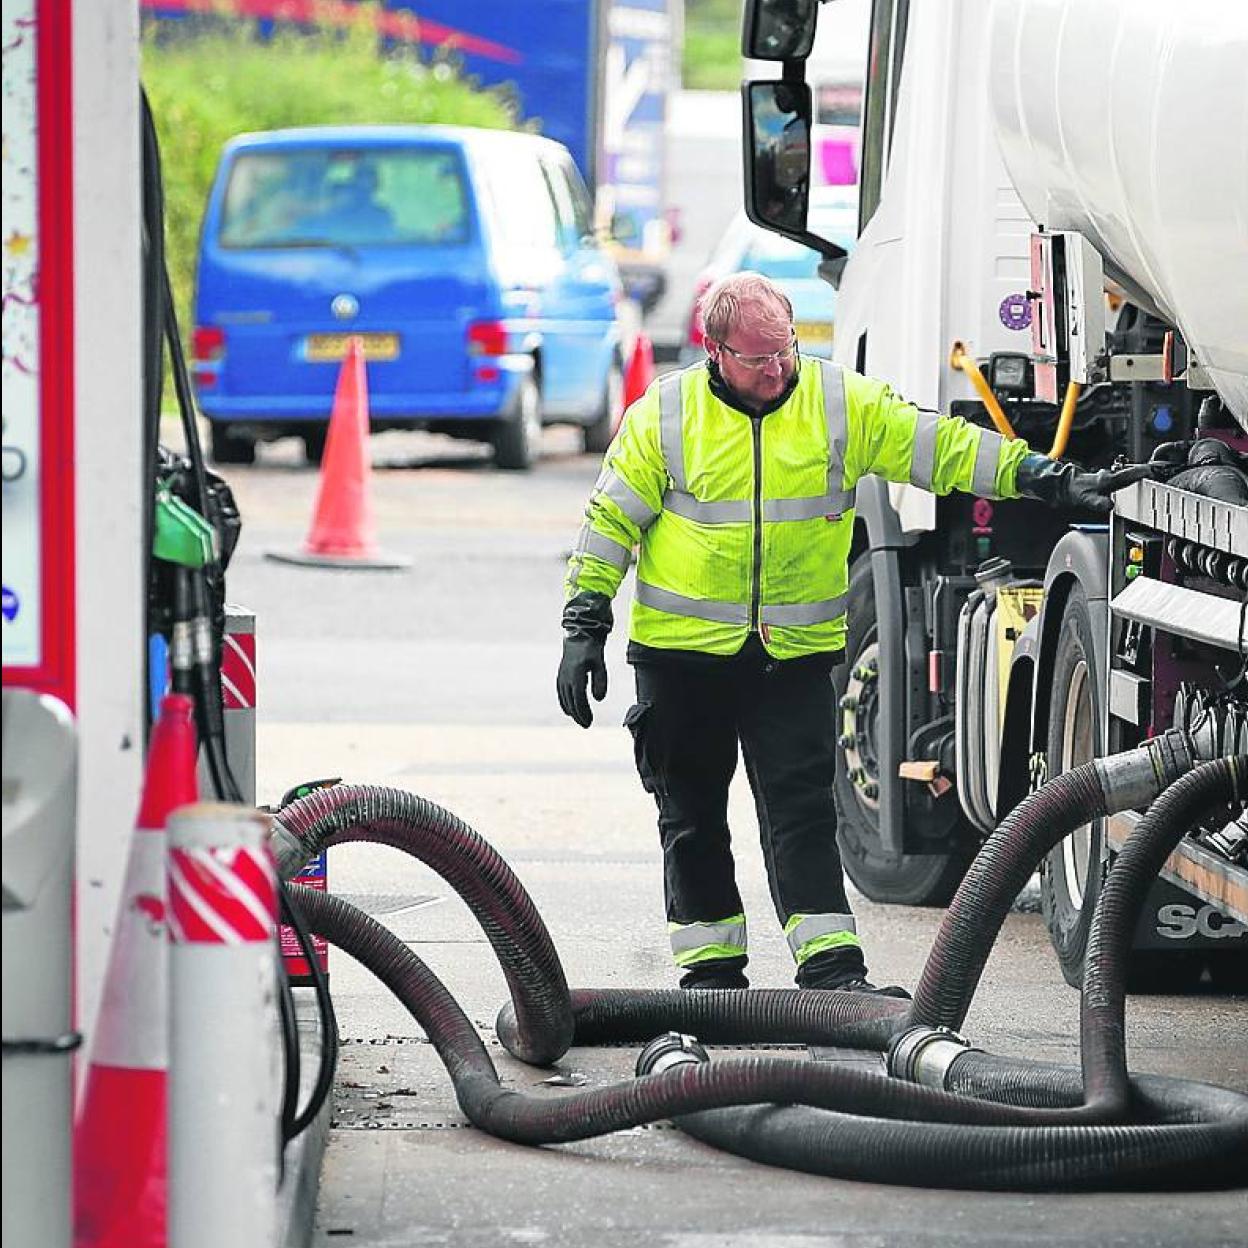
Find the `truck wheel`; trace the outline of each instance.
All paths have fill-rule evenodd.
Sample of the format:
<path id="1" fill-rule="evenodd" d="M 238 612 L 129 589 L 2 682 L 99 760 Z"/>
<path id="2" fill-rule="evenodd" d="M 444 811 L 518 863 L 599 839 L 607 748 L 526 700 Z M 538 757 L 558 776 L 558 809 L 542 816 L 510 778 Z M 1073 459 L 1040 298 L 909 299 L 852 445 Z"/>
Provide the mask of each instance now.
<path id="1" fill-rule="evenodd" d="M 319 466 L 323 458 L 327 440 L 328 424 L 320 424 L 301 435 L 305 453 L 306 462 L 311 466 Z"/>
<path id="2" fill-rule="evenodd" d="M 527 375 L 520 382 L 512 412 L 495 426 L 493 437 L 496 466 L 506 470 L 528 470 L 540 456 L 542 427 L 540 392 L 535 378 Z"/>
<path id="3" fill-rule="evenodd" d="M 254 464 L 256 455 L 254 439 L 233 429 L 227 421 L 210 421 L 210 446 L 211 458 L 218 464 Z"/>
<path id="4" fill-rule="evenodd" d="M 1094 655 L 1093 627 L 1087 600 L 1082 588 L 1075 585 L 1066 603 L 1057 643 L 1050 692 L 1047 750 L 1048 776 L 1054 776 L 1096 758 L 1102 723 L 1099 682 Z M 1075 830 L 1049 853 L 1042 867 L 1041 908 L 1065 980 L 1075 988 L 1082 985 L 1084 953 L 1101 883 L 1103 848 L 1103 821 L 1096 820 Z"/>
<path id="5" fill-rule="evenodd" d="M 582 428 L 582 448 L 588 453 L 601 454 L 607 450 L 623 412 L 624 383 L 623 374 L 618 361 L 613 360 L 608 371 L 601 403 L 592 423 Z"/>
<path id="6" fill-rule="evenodd" d="M 973 845 L 962 844 L 948 853 L 926 855 L 904 854 L 897 860 L 884 854 L 879 835 L 879 773 L 876 743 L 878 736 L 878 649 L 873 581 L 869 555 L 862 555 L 853 565 L 849 584 L 846 662 L 833 669 L 832 684 L 838 704 L 838 720 L 841 742 L 834 787 L 838 819 L 838 842 L 846 872 L 856 887 L 872 901 L 904 905 L 944 905 L 951 899 L 973 855 Z M 856 703 L 852 713 L 840 706 L 847 694 Z"/>

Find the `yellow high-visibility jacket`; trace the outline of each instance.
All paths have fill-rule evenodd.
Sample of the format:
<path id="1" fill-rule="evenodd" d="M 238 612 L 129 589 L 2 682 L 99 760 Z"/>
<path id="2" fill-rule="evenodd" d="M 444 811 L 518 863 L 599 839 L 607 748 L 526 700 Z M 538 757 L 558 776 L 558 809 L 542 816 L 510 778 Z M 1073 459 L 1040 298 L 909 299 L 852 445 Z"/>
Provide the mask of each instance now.
<path id="1" fill-rule="evenodd" d="M 853 533 L 855 484 L 866 473 L 944 493 L 959 489 L 992 498 L 1016 497 L 1015 476 L 1029 446 L 957 418 L 925 414 L 893 394 L 887 385 L 824 361 L 801 359 L 797 385 L 783 406 L 762 417 L 749 417 L 714 396 L 704 364 L 661 377 L 630 407 L 606 456 L 568 566 L 566 596 L 589 590 L 615 596 L 636 545 L 641 544 L 629 638 L 648 647 L 733 655 L 755 631 L 769 653 L 780 660 L 840 649 L 845 646 L 848 557 Z"/>

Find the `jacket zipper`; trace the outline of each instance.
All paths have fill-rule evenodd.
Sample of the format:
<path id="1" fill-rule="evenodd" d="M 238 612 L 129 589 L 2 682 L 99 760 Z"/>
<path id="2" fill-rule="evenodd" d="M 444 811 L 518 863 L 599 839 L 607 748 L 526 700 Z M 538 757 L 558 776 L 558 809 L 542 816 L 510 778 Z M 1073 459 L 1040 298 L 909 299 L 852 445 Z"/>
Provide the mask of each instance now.
<path id="1" fill-rule="evenodd" d="M 751 587 L 750 628 L 766 640 L 767 636 L 761 621 L 761 576 L 763 531 L 762 514 L 762 456 L 761 447 L 762 417 L 751 418 L 753 441 L 754 493 L 753 544 L 753 562 Z"/>

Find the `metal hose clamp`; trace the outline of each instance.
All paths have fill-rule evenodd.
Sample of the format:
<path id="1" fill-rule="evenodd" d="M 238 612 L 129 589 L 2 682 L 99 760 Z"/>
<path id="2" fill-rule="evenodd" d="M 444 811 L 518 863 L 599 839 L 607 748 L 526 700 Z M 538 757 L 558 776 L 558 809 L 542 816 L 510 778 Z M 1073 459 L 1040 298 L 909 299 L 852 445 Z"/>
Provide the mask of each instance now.
<path id="1" fill-rule="evenodd" d="M 649 1042 L 639 1055 L 636 1065 L 636 1074 L 640 1076 L 661 1072 L 681 1064 L 691 1063 L 702 1064 L 711 1061 L 708 1052 L 694 1036 L 670 1030 Z"/>
<path id="2" fill-rule="evenodd" d="M 1111 814 L 1148 805 L 1166 788 L 1196 765 L 1196 753 L 1187 734 L 1172 728 L 1133 750 L 1096 760 L 1095 767 L 1102 786 L 1107 812 Z"/>
<path id="3" fill-rule="evenodd" d="M 903 1032 L 892 1044 L 888 1057 L 888 1072 L 893 1077 L 943 1090 L 948 1070 L 955 1059 L 974 1048 L 967 1039 L 949 1028 L 920 1025 Z"/>

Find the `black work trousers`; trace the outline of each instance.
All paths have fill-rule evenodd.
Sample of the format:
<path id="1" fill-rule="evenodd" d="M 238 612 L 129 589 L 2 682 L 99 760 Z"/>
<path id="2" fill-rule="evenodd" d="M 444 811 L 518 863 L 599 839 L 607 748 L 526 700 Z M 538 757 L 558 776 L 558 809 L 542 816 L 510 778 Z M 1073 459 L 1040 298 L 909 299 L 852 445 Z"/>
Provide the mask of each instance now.
<path id="1" fill-rule="evenodd" d="M 729 785 L 736 768 L 739 744 L 755 801 L 764 860 L 775 910 L 782 927 L 793 914 L 850 914 L 837 844 L 833 784 L 835 761 L 835 702 L 829 677 L 833 656 L 777 661 L 753 637 L 738 656 L 718 662 L 635 661 L 637 701 L 625 720 L 633 735 L 638 773 L 658 805 L 668 921 L 682 924 L 719 922 L 744 910 L 736 882 L 727 813 Z M 798 970 L 798 983 L 811 986 L 866 974 L 860 948 L 849 946 L 817 955 Z M 744 967 L 745 956 L 704 968 L 711 973 Z"/>

